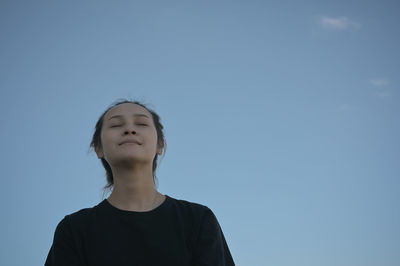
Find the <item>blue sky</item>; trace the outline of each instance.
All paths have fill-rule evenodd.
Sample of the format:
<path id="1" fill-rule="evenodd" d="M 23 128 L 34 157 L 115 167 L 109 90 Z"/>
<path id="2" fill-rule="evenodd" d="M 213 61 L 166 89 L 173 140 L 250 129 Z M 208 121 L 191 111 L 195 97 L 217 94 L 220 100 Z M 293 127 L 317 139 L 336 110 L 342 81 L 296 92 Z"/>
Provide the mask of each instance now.
<path id="1" fill-rule="evenodd" d="M 3 189 L 0 198 L 2 212 L 0 258 L 0 265 L 43 265 L 57 224 L 67 214 L 98 204 L 102 199 L 102 188 L 105 184 L 104 171 L 94 152 L 87 152 L 95 123 L 107 106 L 120 97 L 142 100 L 159 113 L 165 126 L 168 150 L 158 169 L 159 191 L 173 197 L 205 204 L 214 211 L 222 227 L 237 265 L 312 266 L 394 266 L 400 264 L 400 147 L 399 90 L 400 4 L 396 1 L 36 1 L 4 1 L 0 3 L 0 110 L 2 114 L 0 135 Z"/>

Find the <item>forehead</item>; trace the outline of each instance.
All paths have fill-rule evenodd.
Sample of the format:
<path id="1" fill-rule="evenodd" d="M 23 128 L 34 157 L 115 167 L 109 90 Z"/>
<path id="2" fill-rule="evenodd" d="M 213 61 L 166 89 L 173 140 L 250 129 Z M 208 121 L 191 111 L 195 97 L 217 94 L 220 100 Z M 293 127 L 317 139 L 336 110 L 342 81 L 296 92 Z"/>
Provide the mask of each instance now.
<path id="1" fill-rule="evenodd" d="M 149 111 L 145 108 L 139 105 L 132 103 L 125 103 L 116 106 L 107 111 L 107 112 L 104 117 L 105 120 L 115 115 L 130 116 L 137 114 L 143 114 L 149 117 L 150 118 L 152 117 Z"/>

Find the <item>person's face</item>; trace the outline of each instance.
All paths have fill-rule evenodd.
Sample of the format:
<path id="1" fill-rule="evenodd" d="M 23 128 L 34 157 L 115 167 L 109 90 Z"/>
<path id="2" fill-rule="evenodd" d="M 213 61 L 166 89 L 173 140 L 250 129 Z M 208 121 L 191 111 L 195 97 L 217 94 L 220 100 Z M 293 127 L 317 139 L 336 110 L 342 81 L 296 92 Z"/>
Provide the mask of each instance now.
<path id="1" fill-rule="evenodd" d="M 150 164 L 150 167 L 156 154 L 162 154 L 162 147 L 158 147 L 157 142 L 157 136 L 156 129 L 153 122 L 151 114 L 146 109 L 139 105 L 130 103 L 125 103 L 116 106 L 109 110 L 104 116 L 101 134 L 101 147 L 96 149 L 96 153 L 99 158 L 104 158 L 111 166 L 126 165 L 132 165 L 132 163 L 137 163 Z"/>

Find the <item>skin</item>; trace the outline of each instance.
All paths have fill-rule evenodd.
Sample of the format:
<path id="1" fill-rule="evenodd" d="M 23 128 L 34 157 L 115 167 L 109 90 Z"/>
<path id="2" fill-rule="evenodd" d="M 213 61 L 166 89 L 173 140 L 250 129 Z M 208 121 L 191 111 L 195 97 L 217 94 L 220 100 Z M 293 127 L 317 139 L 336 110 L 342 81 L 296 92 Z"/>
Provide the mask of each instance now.
<path id="1" fill-rule="evenodd" d="M 157 143 L 157 134 L 151 114 L 144 108 L 139 105 L 130 103 L 126 103 L 115 106 L 106 113 L 104 117 L 101 133 L 101 147 L 96 147 L 95 150 L 99 159 L 104 158 L 109 164 L 112 170 L 114 181 L 114 186 L 111 194 L 108 198 L 109 203 L 118 208 L 123 210 L 144 212 L 149 211 L 157 207 L 165 200 L 165 196 L 156 190 L 153 180 L 152 163 L 156 153 L 161 155 L 163 150 L 163 143 Z M 135 143 L 120 144 L 126 140 L 135 141 Z M 120 116 L 116 118 L 113 116 Z"/>

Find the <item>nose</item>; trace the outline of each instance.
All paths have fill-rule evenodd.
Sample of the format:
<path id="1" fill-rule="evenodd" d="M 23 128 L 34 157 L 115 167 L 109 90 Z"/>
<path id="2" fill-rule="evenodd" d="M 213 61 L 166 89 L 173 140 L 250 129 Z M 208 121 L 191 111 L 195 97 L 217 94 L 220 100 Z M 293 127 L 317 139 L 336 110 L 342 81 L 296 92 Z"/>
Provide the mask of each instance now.
<path id="1" fill-rule="evenodd" d="M 136 129 L 135 131 L 134 126 L 129 125 L 127 126 L 126 127 L 123 134 L 126 135 L 133 134 L 131 135 L 136 135 Z"/>
<path id="2" fill-rule="evenodd" d="M 128 135 L 131 134 L 136 135 L 136 131 L 134 130 L 125 130 L 124 133 L 124 135 Z"/>

